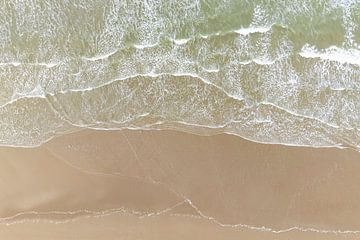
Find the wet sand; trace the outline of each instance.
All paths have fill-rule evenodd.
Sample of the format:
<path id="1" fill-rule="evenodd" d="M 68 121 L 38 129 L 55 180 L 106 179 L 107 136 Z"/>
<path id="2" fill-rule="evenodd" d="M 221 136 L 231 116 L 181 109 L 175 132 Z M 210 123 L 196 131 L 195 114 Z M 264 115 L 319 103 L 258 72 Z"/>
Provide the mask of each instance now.
<path id="1" fill-rule="evenodd" d="M 75 240 L 80 239 L 92 240 L 105 239 L 111 240 L 126 239 L 145 239 L 154 240 L 163 239 L 172 240 L 195 239 L 203 239 L 216 240 L 220 239 L 235 240 L 241 239 L 262 240 L 302 240 L 306 239 L 327 240 L 334 240 L 343 239 L 352 240 L 359 239 L 359 234 L 342 234 L 324 233 L 293 231 L 282 233 L 274 233 L 243 228 L 232 228 L 222 227 L 216 224 L 200 218 L 194 218 L 179 216 L 169 216 L 165 215 L 154 217 L 140 218 L 135 216 L 118 214 L 99 217 L 94 217 L 82 218 L 75 221 L 59 224 L 53 224 L 45 222 L 30 222 L 8 226 L 0 225 L 0 237 L 8 240 L 19 239 L 27 239 L 31 240 L 46 239 L 52 239 L 56 240 L 65 239 Z"/>
<path id="2" fill-rule="evenodd" d="M 250 239 L 360 239 L 360 233 L 350 232 L 360 230 L 360 153 L 347 149 L 294 147 L 253 143 L 231 135 L 200 136 L 172 131 L 101 131 L 87 130 L 56 138 L 38 148 L 0 148 L 0 203 L 0 239 L 7 239 L 70 239 L 238 239 L 242 237 Z"/>

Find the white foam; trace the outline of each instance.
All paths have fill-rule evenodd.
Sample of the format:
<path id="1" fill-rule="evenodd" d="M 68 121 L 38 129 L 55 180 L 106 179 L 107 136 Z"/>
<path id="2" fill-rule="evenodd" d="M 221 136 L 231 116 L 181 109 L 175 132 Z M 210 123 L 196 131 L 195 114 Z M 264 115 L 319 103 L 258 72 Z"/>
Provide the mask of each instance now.
<path id="1" fill-rule="evenodd" d="M 242 35 L 248 35 L 252 33 L 263 33 L 267 32 L 271 30 L 271 26 L 267 27 L 255 27 L 241 28 L 233 31 L 235 32 Z"/>
<path id="2" fill-rule="evenodd" d="M 12 97 L 10 103 L 18 99 L 25 98 L 46 98 L 46 94 L 45 94 L 41 85 L 39 84 L 37 85 L 36 85 L 32 91 L 24 93 L 21 93 L 15 92 Z"/>
<path id="3" fill-rule="evenodd" d="M 360 65 L 360 50 L 358 49 L 344 49 L 334 46 L 328 48 L 324 50 L 317 50 L 314 46 L 306 45 L 305 45 L 299 54 L 303 57 L 306 58 L 319 58 L 325 60 L 338 62 L 344 64 L 346 63 L 351 64 Z"/>
<path id="4" fill-rule="evenodd" d="M 6 66 L 11 65 L 16 67 L 22 64 L 19 62 L 2 62 L 1 61 L 0 66 Z"/>
<path id="5" fill-rule="evenodd" d="M 136 44 L 132 45 L 137 49 L 141 49 L 150 48 L 154 47 L 158 45 L 158 43 L 153 43 L 155 44 L 143 44 L 145 45 Z"/>
<path id="6" fill-rule="evenodd" d="M 239 61 L 238 63 L 243 65 L 247 65 L 250 64 L 255 63 L 259 65 L 271 65 L 275 63 L 278 59 L 272 60 L 264 58 L 256 58 L 251 60 Z"/>
<path id="7" fill-rule="evenodd" d="M 46 97 L 42 87 L 39 83 L 38 85 L 36 85 L 34 89 L 29 93 L 28 92 L 28 96 L 39 97 L 44 98 Z"/>
<path id="8" fill-rule="evenodd" d="M 47 68 L 51 68 L 55 66 L 59 65 L 59 63 L 53 62 L 45 63 L 47 62 L 40 62 L 42 63 L 38 63 L 37 65 L 44 66 Z"/>
<path id="9" fill-rule="evenodd" d="M 175 39 L 173 40 L 175 44 L 180 45 L 186 44 L 186 43 L 192 39 L 188 38 L 186 39 Z"/>
<path id="10" fill-rule="evenodd" d="M 111 52 L 95 56 L 91 57 L 81 57 L 84 59 L 90 61 L 96 61 L 105 59 L 111 56 L 117 52 L 118 51 L 117 49 Z"/>
<path id="11" fill-rule="evenodd" d="M 43 66 L 47 68 L 51 68 L 60 64 L 61 63 L 53 62 L 48 62 L 50 63 L 44 62 L 27 63 L 25 62 L 26 63 L 18 62 L 2 62 L 1 61 L 0 66 L 14 66 L 16 67 L 22 65 L 28 65 L 39 66 Z"/>
<path id="12" fill-rule="evenodd" d="M 252 61 L 256 63 L 256 64 L 263 65 L 271 65 L 275 63 L 276 61 L 277 60 L 272 60 L 264 58 L 261 58 L 257 59 L 253 59 Z"/>
<path id="13" fill-rule="evenodd" d="M 220 71 L 219 69 L 209 69 L 203 68 L 204 71 L 210 73 L 216 73 Z"/>

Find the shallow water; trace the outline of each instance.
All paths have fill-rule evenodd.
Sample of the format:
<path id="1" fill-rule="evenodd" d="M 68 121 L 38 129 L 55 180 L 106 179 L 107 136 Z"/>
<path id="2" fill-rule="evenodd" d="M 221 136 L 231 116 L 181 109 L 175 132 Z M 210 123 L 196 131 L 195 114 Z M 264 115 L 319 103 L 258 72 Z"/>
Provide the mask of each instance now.
<path id="1" fill-rule="evenodd" d="M 313 146 L 333 146 L 358 148 L 360 141 L 360 80 L 360 1 L 276 1 L 272 2 L 231 0 L 225 1 L 79 1 L 75 2 L 61 1 L 52 2 L 36 0 L 32 1 L 3 1 L 0 6 L 0 144 L 10 146 L 36 146 L 59 134 L 83 128 L 114 129 L 132 128 L 141 129 L 160 129 L 167 128 L 197 132 L 199 128 L 208 128 L 207 134 L 222 132 L 231 133 L 257 142 Z"/>

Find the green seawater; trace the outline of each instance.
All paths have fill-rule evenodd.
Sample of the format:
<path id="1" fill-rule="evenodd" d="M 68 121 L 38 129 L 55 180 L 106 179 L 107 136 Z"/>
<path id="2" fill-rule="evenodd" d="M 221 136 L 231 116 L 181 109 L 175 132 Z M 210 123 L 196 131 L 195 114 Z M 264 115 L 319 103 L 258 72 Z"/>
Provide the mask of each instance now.
<path id="1" fill-rule="evenodd" d="M 350 147 L 359 149 L 360 142 L 360 1 L 322 0 L 301 1 L 189 0 L 180 1 L 164 0 L 107 0 L 47 1 L 43 0 L 15 1 L 6 0 L 0 2 L 0 145 L 15 146 L 37 146 L 57 135 L 84 128 L 109 129 L 174 129 L 199 133 L 206 129 L 207 135 L 222 132 L 234 134 L 257 142 L 293 145 Z"/>

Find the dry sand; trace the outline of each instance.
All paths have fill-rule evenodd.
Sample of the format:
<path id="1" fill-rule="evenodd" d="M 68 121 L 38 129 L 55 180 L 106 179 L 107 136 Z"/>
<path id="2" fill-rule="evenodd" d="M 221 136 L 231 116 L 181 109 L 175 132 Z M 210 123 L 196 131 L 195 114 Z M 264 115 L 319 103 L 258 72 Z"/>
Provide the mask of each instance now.
<path id="1" fill-rule="evenodd" d="M 223 134 L 207 137 L 172 131 L 101 131 L 87 130 L 56 138 L 40 147 L 31 149 L 19 148 L 0 148 L 0 239 L 360 239 L 360 233 L 350 232 L 360 230 L 360 153 L 348 149 L 291 147 L 253 143 L 234 136 Z"/>

